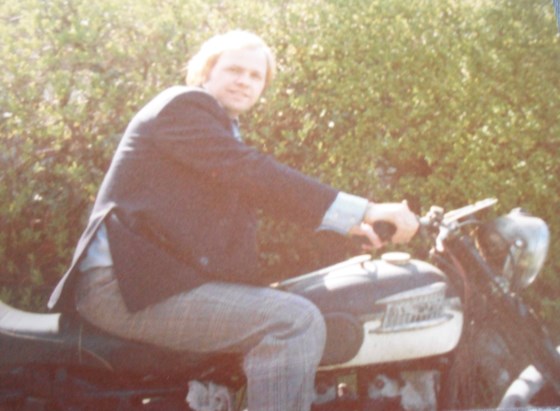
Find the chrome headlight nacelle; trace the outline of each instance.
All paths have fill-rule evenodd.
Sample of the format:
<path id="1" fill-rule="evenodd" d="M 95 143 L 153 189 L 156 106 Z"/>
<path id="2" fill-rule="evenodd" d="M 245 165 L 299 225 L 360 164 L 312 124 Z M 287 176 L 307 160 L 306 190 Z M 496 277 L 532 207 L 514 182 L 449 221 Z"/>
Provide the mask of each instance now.
<path id="1" fill-rule="evenodd" d="M 515 291 L 526 287 L 532 283 L 539 273 L 545 261 L 548 250 L 550 239 L 548 226 L 542 219 L 535 217 L 520 209 L 516 208 L 506 215 L 489 222 L 482 226 L 478 233 L 477 242 L 485 258 L 497 271 L 502 273 L 507 281 L 510 288 Z"/>

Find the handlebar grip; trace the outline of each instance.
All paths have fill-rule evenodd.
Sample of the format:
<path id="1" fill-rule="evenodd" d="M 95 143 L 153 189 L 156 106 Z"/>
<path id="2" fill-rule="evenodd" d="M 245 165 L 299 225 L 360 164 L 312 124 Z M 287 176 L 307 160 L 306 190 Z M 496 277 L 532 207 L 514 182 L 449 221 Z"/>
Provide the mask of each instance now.
<path id="1" fill-rule="evenodd" d="M 395 233 L 396 231 L 396 226 L 392 223 L 385 221 L 375 221 L 372 226 L 375 232 L 380 239 L 384 242 L 389 242 Z"/>

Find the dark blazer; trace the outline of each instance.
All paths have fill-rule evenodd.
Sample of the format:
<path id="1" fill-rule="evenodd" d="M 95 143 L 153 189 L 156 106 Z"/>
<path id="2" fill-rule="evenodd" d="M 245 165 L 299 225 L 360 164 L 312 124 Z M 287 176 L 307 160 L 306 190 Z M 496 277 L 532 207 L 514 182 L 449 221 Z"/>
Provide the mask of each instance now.
<path id="1" fill-rule="evenodd" d="M 224 281 L 254 284 L 258 278 L 256 240 L 257 210 L 313 228 L 319 225 L 324 214 L 337 195 L 337 191 L 277 162 L 272 158 L 233 138 L 231 121 L 216 100 L 201 89 L 177 86 L 165 90 L 145 106 L 133 119 L 124 134 L 100 189 L 87 227 L 78 243 L 71 266 L 51 295 L 49 308 L 61 311 L 74 309 L 73 287 L 79 272 L 78 265 L 100 224 L 105 222 L 116 276 L 125 302 L 132 312 L 209 281 Z"/>

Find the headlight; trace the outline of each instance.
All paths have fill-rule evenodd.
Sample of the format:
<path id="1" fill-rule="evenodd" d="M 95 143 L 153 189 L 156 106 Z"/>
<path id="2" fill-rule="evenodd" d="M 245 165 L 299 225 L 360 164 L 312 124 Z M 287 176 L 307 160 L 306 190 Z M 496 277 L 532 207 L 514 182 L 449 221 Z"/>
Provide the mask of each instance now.
<path id="1" fill-rule="evenodd" d="M 478 232 L 477 242 L 484 256 L 493 267 L 504 275 L 513 291 L 526 287 L 532 283 L 540 271 L 546 258 L 550 237 L 547 224 L 541 219 L 530 215 L 520 209 L 514 209 L 508 214 L 485 224 Z"/>

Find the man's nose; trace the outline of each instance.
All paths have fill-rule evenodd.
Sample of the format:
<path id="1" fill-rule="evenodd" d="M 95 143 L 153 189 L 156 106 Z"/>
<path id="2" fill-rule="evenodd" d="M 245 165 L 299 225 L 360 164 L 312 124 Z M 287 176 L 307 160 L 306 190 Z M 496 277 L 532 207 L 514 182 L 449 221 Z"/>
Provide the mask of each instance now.
<path id="1" fill-rule="evenodd" d="M 239 73 L 236 79 L 236 81 L 238 84 L 247 85 L 249 84 L 250 77 L 248 73 L 240 72 L 242 73 Z"/>

